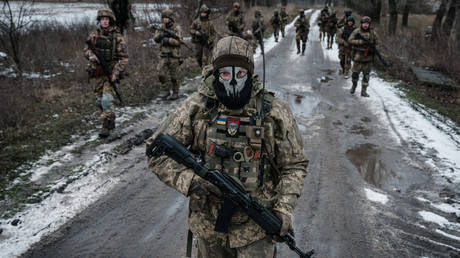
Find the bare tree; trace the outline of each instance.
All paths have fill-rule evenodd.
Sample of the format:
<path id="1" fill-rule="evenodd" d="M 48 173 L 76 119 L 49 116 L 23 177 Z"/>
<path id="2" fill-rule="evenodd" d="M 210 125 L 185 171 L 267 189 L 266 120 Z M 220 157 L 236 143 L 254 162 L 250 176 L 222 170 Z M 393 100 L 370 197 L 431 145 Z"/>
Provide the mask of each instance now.
<path id="1" fill-rule="evenodd" d="M 390 18 L 388 26 L 388 30 L 390 34 L 395 34 L 396 32 L 398 17 L 397 7 L 396 0 L 389 0 L 389 6 Z"/>
<path id="2" fill-rule="evenodd" d="M 22 57 L 23 37 L 28 27 L 32 25 L 33 22 L 32 17 L 34 0 L 18 2 L 12 2 L 9 0 L 1 0 L 2 6 L 0 13 L 0 43 L 8 54 L 8 59 L 20 77 L 22 77 L 23 68 Z"/>
<path id="3" fill-rule="evenodd" d="M 446 8 L 448 0 L 442 0 L 441 4 L 436 14 L 436 17 L 433 23 L 433 37 L 435 38 L 439 38 L 440 34 L 441 27 L 442 21 L 446 11 Z"/>
<path id="4" fill-rule="evenodd" d="M 406 0 L 406 2 L 404 6 L 402 21 L 402 27 L 406 27 L 408 26 L 408 22 L 410 10 L 412 6 L 412 1 L 410 0 Z"/>
<path id="5" fill-rule="evenodd" d="M 455 21 L 456 12 L 455 7 L 456 9 L 455 0 L 453 0 L 450 5 L 445 19 L 441 29 L 442 33 L 442 35 L 448 38 L 449 36 L 450 38 L 451 31 L 453 27 L 453 25 Z"/>
<path id="6" fill-rule="evenodd" d="M 456 47 L 457 53 L 460 53 L 460 4 L 458 0 L 455 0 L 456 14 L 455 30 L 456 32 Z"/>

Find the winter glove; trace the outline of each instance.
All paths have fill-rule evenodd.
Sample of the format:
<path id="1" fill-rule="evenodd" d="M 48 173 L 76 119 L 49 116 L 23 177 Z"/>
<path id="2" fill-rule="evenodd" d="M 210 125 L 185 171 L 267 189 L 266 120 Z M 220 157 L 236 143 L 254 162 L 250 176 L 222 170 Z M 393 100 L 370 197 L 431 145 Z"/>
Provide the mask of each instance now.
<path id="1" fill-rule="evenodd" d="M 293 235 L 292 221 L 291 216 L 285 214 L 277 211 L 274 211 L 275 215 L 279 218 L 282 223 L 282 225 L 280 231 L 280 235 L 281 237 L 287 235 L 285 234 L 290 233 Z M 274 239 L 279 242 L 283 242 L 284 240 L 278 236 L 275 236 Z"/>
<path id="2" fill-rule="evenodd" d="M 195 194 L 204 196 L 211 195 L 211 194 L 220 197 L 221 193 L 219 189 L 215 186 L 207 181 L 203 179 L 198 176 L 194 176 L 188 191 L 188 196 L 192 195 L 190 194 Z"/>

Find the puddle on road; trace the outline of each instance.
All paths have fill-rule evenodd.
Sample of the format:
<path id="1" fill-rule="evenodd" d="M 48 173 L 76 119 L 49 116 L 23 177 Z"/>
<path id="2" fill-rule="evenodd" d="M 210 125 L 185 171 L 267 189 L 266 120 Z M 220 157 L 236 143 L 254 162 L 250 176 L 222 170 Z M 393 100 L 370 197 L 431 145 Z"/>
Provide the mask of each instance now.
<path id="1" fill-rule="evenodd" d="M 302 100 L 304 97 L 305 96 L 297 95 L 295 101 L 295 103 L 300 104 L 301 104 Z"/>
<path id="2" fill-rule="evenodd" d="M 364 180 L 369 183 L 377 187 L 382 188 L 384 187 L 386 182 L 397 176 L 392 170 L 386 168 L 383 162 L 378 158 L 380 155 L 380 151 L 378 150 L 376 145 L 370 144 L 363 144 L 348 150 L 346 153 L 347 158 L 356 166 Z"/>

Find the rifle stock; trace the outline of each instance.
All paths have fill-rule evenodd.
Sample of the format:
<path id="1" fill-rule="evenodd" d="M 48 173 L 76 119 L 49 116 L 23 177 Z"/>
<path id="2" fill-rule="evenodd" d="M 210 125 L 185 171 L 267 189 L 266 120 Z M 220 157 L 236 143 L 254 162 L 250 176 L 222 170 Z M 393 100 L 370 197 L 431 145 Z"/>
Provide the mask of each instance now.
<path id="1" fill-rule="evenodd" d="M 115 82 L 112 81 L 111 76 L 111 71 L 109 71 L 107 64 L 106 64 L 104 59 L 97 53 L 95 46 L 91 39 L 87 39 L 86 43 L 91 51 L 95 54 L 99 61 L 99 64 L 102 68 L 104 74 L 107 78 L 108 81 L 112 87 L 115 92 L 116 95 L 122 105 L 123 105 L 123 102 L 121 97 L 117 89 Z"/>
<path id="2" fill-rule="evenodd" d="M 199 163 L 185 147 L 174 138 L 169 135 L 160 133 L 155 139 L 152 144 L 148 146 L 146 153 L 148 157 L 159 157 L 165 155 L 179 163 L 193 170 L 197 175 L 218 187 L 225 199 L 230 201 L 244 212 L 270 235 L 279 237 L 284 240 L 291 250 L 295 251 L 301 258 L 308 258 L 315 254 L 313 250 L 305 253 L 299 249 L 296 245 L 294 237 L 289 233 L 284 236 L 279 236 L 280 231 L 282 224 L 279 218 L 274 215 L 271 211 L 261 205 L 247 193 L 241 185 L 228 175 L 217 170 L 211 170 Z"/>

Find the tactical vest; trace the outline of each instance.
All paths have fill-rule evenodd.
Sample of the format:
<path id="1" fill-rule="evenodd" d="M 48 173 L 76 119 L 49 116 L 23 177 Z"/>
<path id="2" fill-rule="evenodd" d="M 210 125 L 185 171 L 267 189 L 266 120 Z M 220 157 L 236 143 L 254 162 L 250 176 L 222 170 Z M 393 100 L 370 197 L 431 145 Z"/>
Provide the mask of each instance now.
<path id="1" fill-rule="evenodd" d="M 95 46 L 97 55 L 103 58 L 106 64 L 110 64 L 110 66 L 112 66 L 114 60 L 115 62 L 118 58 L 116 51 L 116 47 L 117 41 L 116 34 L 117 33 L 113 32 L 108 35 L 98 34 L 96 37 L 95 42 Z"/>
<path id="2" fill-rule="evenodd" d="M 253 106 L 257 107 L 240 116 L 236 116 L 227 114 L 216 114 L 214 119 L 211 120 L 207 128 L 206 135 L 206 147 L 203 160 L 208 168 L 220 170 L 239 180 L 243 185 L 245 189 L 248 193 L 253 193 L 265 182 L 277 180 L 271 171 L 269 165 L 269 158 L 268 154 L 272 155 L 274 150 L 274 123 L 271 119 L 266 118 L 262 127 L 259 115 L 263 107 L 266 114 L 270 111 L 274 96 L 272 93 L 267 92 L 266 94 L 259 93 L 256 97 L 251 99 L 249 106 Z"/>
<path id="3" fill-rule="evenodd" d="M 369 30 L 370 31 L 363 34 L 362 32 L 361 34 L 361 29 L 359 29 L 359 33 L 364 37 L 368 39 L 370 42 L 374 44 L 375 40 L 375 36 L 374 31 L 371 27 Z M 353 48 L 353 50 L 361 52 L 364 52 L 369 51 L 367 44 L 363 44 L 363 45 L 356 46 L 356 44 Z M 367 37 L 368 35 L 369 37 L 369 38 Z"/>
<path id="4" fill-rule="evenodd" d="M 346 41 L 348 41 L 349 38 L 351 34 L 351 33 L 357 28 L 353 26 L 351 27 L 347 25 L 346 24 L 343 30 L 342 39 Z"/>

